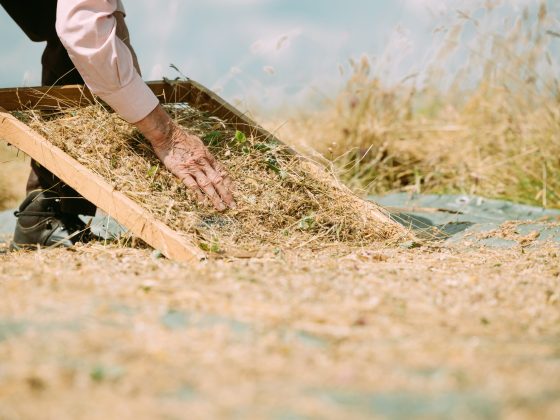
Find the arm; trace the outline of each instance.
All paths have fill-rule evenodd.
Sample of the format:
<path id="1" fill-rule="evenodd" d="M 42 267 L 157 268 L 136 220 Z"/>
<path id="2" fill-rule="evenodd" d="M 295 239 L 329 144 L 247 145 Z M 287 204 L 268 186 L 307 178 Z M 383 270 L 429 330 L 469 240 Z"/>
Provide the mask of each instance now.
<path id="1" fill-rule="evenodd" d="M 223 168 L 213 157 L 198 137 L 188 134 L 172 121 L 155 96 L 141 78 L 135 54 L 130 46 L 128 31 L 124 22 L 124 11 L 117 0 L 58 0 L 56 31 L 68 52 L 70 57 L 91 91 L 100 97 L 127 121 L 135 125 L 151 143 L 156 154 L 168 169 L 198 194 L 199 199 L 203 200 L 203 192 L 209 198 L 217 209 L 222 210 L 235 205 L 230 191 L 231 181 Z"/>

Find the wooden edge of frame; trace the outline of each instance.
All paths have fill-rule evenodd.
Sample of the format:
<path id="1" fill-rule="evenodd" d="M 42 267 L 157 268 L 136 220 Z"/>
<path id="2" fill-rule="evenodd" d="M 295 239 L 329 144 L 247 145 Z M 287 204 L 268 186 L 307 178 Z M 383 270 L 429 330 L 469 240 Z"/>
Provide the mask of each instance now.
<path id="1" fill-rule="evenodd" d="M 185 103 L 193 108 L 219 118 L 237 130 L 266 142 L 279 144 L 289 153 L 299 156 L 313 173 L 319 173 L 320 165 L 289 147 L 271 133 L 260 126 L 247 115 L 237 109 L 211 90 L 191 79 L 183 80 L 167 80 L 146 82 L 149 87 L 163 104 Z M 56 109 L 88 105 L 97 100 L 85 86 L 79 85 L 64 86 L 0 89 L 0 105 L 10 111 L 33 109 L 43 110 Z M 385 210 L 378 206 L 357 196 L 355 196 L 376 219 L 383 223 L 390 224 L 402 230 L 406 229 L 393 220 Z M 349 188 L 337 183 L 338 187 L 350 192 Z"/>
<path id="2" fill-rule="evenodd" d="M 206 112 L 223 120 L 248 136 L 252 135 L 273 142 L 282 143 L 275 136 L 260 126 L 245 114 L 238 110 L 219 96 L 202 85 L 192 80 L 167 80 L 151 81 L 146 83 L 161 102 L 166 104 L 177 103 L 186 103 L 199 111 Z M 74 107 L 87 106 L 97 100 L 87 87 L 80 85 L 69 85 L 65 86 L 45 86 L 18 88 L 0 88 L 0 106 L 9 111 L 28 110 L 32 109 L 39 110 L 55 110 Z M 291 153 L 295 152 L 288 148 Z"/>
<path id="3" fill-rule="evenodd" d="M 49 86 L 5 88 L 0 88 L 0 106 L 10 112 L 14 111 L 35 109 L 40 110 L 54 110 L 86 105 L 90 104 L 94 101 L 94 97 L 86 86 L 79 85 L 68 85 L 64 86 Z"/>
<path id="4" fill-rule="evenodd" d="M 194 240 L 179 234 L 161 222 L 154 219 L 147 211 L 120 192 L 116 190 L 104 180 L 25 125 L 0 107 L 0 139 L 6 141 L 19 149 L 41 164 L 71 187 L 123 225 L 133 233 L 154 248 L 161 251 L 168 259 L 184 262 L 192 262 L 201 260 L 206 258 L 206 254 L 194 244 Z"/>

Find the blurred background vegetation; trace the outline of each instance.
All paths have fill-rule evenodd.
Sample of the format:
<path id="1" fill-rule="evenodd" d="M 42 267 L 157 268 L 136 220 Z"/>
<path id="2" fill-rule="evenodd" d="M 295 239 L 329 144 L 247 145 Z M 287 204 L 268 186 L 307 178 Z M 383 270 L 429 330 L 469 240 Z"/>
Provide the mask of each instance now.
<path id="1" fill-rule="evenodd" d="M 531 2 L 520 14 L 503 17 L 499 7 L 503 2 L 484 1 L 470 10 L 457 10 L 454 18 L 446 25 L 435 28 L 434 32 L 442 34 L 442 40 L 434 59 L 427 68 L 396 83 L 387 83 L 386 62 L 379 62 L 367 55 L 350 62 L 351 73 L 344 91 L 322 112 L 296 117 L 279 129 L 282 136 L 320 160 L 329 162 L 342 179 L 360 193 L 375 194 L 402 191 L 414 193 L 468 193 L 549 207 L 560 207 L 560 97 L 557 56 L 560 34 L 558 20 L 548 10 L 546 2 Z"/>
<path id="2" fill-rule="evenodd" d="M 29 160 L 21 153 L 12 147 L 8 147 L 5 142 L 0 142 L 0 210 L 10 209 L 17 207 L 23 198 L 25 193 L 25 186 L 29 172 Z"/>

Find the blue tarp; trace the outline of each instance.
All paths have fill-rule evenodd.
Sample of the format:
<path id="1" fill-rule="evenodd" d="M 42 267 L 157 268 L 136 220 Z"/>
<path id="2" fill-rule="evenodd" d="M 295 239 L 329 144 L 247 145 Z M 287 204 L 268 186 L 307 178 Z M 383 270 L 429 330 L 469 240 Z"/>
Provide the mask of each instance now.
<path id="1" fill-rule="evenodd" d="M 505 238 L 493 237 L 485 238 L 485 233 L 497 230 L 505 223 L 511 221 L 527 222 L 518 224 L 515 228 L 518 237 L 534 234 L 536 242 L 550 241 L 560 243 L 560 210 L 551 210 L 500 200 L 487 199 L 479 196 L 457 195 L 422 195 L 402 193 L 397 193 L 383 196 L 372 196 L 370 199 L 389 209 L 393 218 L 401 224 L 411 227 L 421 235 L 438 236 L 441 240 L 451 243 L 463 242 L 467 239 L 479 245 L 494 247 L 511 247 L 517 245 L 517 241 Z"/>
<path id="2" fill-rule="evenodd" d="M 520 236 L 535 234 L 535 242 L 551 241 L 560 243 L 560 210 L 551 210 L 499 200 L 486 199 L 478 196 L 456 195 L 413 195 L 405 193 L 398 193 L 382 196 L 371 196 L 370 199 L 389 209 L 393 218 L 404 225 L 413 228 L 420 236 L 424 235 L 450 243 L 469 241 L 480 245 L 505 248 L 514 246 L 519 243 L 512 239 L 496 237 L 485 237 L 484 233 L 498 230 L 503 223 L 510 221 L 524 221 L 528 223 L 516 225 L 516 233 Z M 92 230 L 98 235 L 107 239 L 117 236 L 126 230 L 106 215 L 100 214 L 91 220 Z M 12 210 L 0 212 L 0 243 L 9 241 L 14 229 L 16 220 Z"/>

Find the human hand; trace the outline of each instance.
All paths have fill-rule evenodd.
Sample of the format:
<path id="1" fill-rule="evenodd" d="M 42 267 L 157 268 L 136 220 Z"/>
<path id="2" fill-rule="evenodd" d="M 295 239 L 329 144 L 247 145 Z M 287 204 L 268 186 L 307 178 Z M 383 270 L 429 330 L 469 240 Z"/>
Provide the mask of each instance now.
<path id="1" fill-rule="evenodd" d="M 216 160 L 198 137 L 186 133 L 178 127 L 175 127 L 169 141 L 162 145 L 154 145 L 155 153 L 169 170 L 180 179 L 192 190 L 197 194 L 199 201 L 203 202 L 205 194 L 217 210 L 224 211 L 227 207 L 234 208 L 235 204 L 231 191 L 231 180 L 228 174 Z"/>
<path id="2" fill-rule="evenodd" d="M 158 106 L 155 110 L 144 119 L 135 124 L 151 143 L 157 156 L 172 173 L 176 176 L 188 187 L 196 193 L 200 202 L 204 202 L 206 196 L 217 210 L 222 211 L 229 207 L 235 209 L 235 202 L 231 193 L 232 185 L 231 179 L 224 168 L 214 157 L 198 137 L 187 133 L 174 123 L 162 107 Z"/>

